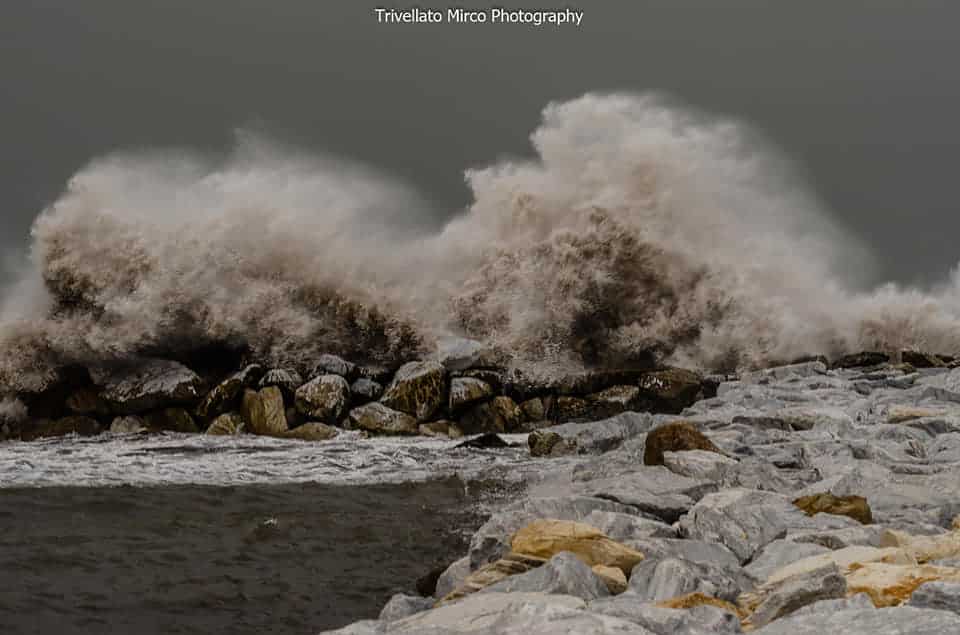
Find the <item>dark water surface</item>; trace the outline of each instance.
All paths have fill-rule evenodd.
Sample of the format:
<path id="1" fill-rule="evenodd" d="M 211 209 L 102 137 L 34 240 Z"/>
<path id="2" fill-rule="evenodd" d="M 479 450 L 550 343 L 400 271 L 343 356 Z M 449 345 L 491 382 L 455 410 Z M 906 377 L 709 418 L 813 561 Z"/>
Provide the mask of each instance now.
<path id="1" fill-rule="evenodd" d="M 476 496 L 457 478 L 434 482 L 358 486 L 326 485 L 309 483 L 231 487 L 183 485 L 164 487 L 50 487 L 0 490 L 0 632 L 4 635 L 37 634 L 309 633 L 376 616 L 392 592 L 411 591 L 415 579 L 440 562 L 452 560 L 465 552 L 468 536 L 482 520 L 475 510 Z"/>

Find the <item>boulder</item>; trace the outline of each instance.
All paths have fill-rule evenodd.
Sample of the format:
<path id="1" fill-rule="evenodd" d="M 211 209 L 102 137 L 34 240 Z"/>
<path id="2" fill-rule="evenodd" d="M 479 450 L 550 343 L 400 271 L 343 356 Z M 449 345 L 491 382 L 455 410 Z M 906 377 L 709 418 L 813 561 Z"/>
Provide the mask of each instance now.
<path id="1" fill-rule="evenodd" d="M 286 432 L 288 428 L 285 413 L 283 399 L 280 387 L 270 386 L 257 391 L 246 389 L 242 398 L 241 413 L 246 429 L 257 435 L 278 436 Z"/>
<path id="2" fill-rule="evenodd" d="M 622 570 L 618 568 L 602 565 L 595 565 L 592 569 L 593 573 L 604 583 L 610 593 L 616 595 L 625 592 L 628 588 L 628 582 L 626 577 Z"/>
<path id="3" fill-rule="evenodd" d="M 456 413 L 460 411 L 465 407 L 493 396 L 493 391 L 490 385 L 483 381 L 472 377 L 453 377 L 450 383 L 450 390 L 448 404 L 448 409 L 450 413 Z"/>
<path id="4" fill-rule="evenodd" d="M 534 520 L 545 518 L 554 518 L 568 520 L 581 520 L 595 510 L 629 513 L 636 513 L 636 509 L 610 501 L 588 496 L 563 496 L 559 497 L 530 498 L 522 500 L 508 506 L 493 515 L 475 532 L 471 539 L 469 553 L 471 568 L 476 569 L 485 564 L 498 559 L 510 551 L 511 536 L 519 529 Z"/>
<path id="5" fill-rule="evenodd" d="M 739 604 L 743 610 L 750 614 L 744 624 L 758 628 L 808 605 L 822 600 L 839 599 L 846 595 L 847 583 L 836 564 L 831 564 L 768 584 L 763 585 L 751 592 L 743 594 L 739 599 Z"/>
<path id="6" fill-rule="evenodd" d="M 481 403 L 468 410 L 460 419 L 459 426 L 466 434 L 475 434 L 488 432 L 497 433 L 511 432 L 519 428 L 522 421 L 522 415 L 520 409 L 510 397 L 499 396 L 487 402 Z"/>
<path id="7" fill-rule="evenodd" d="M 355 379 L 358 374 L 357 366 L 335 355 L 329 354 L 322 354 L 318 359 L 313 371 L 312 376 L 329 375 L 337 375 L 349 380 Z"/>
<path id="8" fill-rule="evenodd" d="M 828 547 L 813 543 L 798 542 L 788 539 L 777 539 L 766 545 L 743 570 L 759 581 L 765 581 L 771 573 L 791 563 L 808 557 L 822 554 L 831 551 Z"/>
<path id="9" fill-rule="evenodd" d="M 902 363 L 909 364 L 915 368 L 938 368 L 945 367 L 946 363 L 938 356 L 933 354 L 910 350 L 905 350 L 900 353 Z"/>
<path id="10" fill-rule="evenodd" d="M 510 444 L 497 434 L 493 433 L 484 433 L 457 444 L 454 448 L 489 449 L 500 449 L 510 447 Z"/>
<path id="11" fill-rule="evenodd" d="M 350 397 L 350 386 L 342 376 L 331 374 L 319 376 L 300 387 L 295 394 L 295 401 L 297 410 L 307 417 L 329 424 L 335 424 L 339 423 L 349 403 Z"/>
<path id="12" fill-rule="evenodd" d="M 714 491 L 716 487 L 715 483 L 692 479 L 674 474 L 662 466 L 641 467 L 630 472 L 623 471 L 619 476 L 593 478 L 577 485 L 576 489 L 585 494 L 615 501 L 632 507 L 648 515 L 669 523 L 673 523 L 694 506 L 695 502 L 708 492 Z"/>
<path id="13" fill-rule="evenodd" d="M 796 511 L 785 497 L 771 493 L 744 489 L 729 489 L 704 496 L 680 522 L 680 531 L 687 537 L 723 544 L 736 554 L 742 563 L 748 562 L 762 548 L 776 539 L 785 537 L 791 518 L 791 510 Z"/>
<path id="14" fill-rule="evenodd" d="M 832 367 L 846 369 L 851 368 L 875 366 L 888 363 L 890 360 L 889 354 L 881 352 L 863 352 L 845 355 L 837 359 L 832 363 Z"/>
<path id="15" fill-rule="evenodd" d="M 702 385 L 702 377 L 696 373 L 688 370 L 677 368 L 669 368 L 662 370 L 646 373 L 638 380 L 639 398 L 650 401 L 654 411 L 678 414 L 685 408 L 693 404 L 700 396 Z"/>
<path id="16" fill-rule="evenodd" d="M 542 558 L 532 557 L 516 553 L 508 553 L 504 557 L 483 566 L 466 576 L 460 584 L 452 591 L 442 596 L 440 602 L 445 603 L 454 601 L 498 583 L 509 577 L 525 573 L 541 566 L 546 560 Z"/>
<path id="17" fill-rule="evenodd" d="M 151 412 L 143 416 L 148 428 L 154 431 L 167 431 L 183 433 L 196 433 L 200 431 L 193 418 L 188 411 L 182 408 L 167 408 L 162 410 Z"/>
<path id="18" fill-rule="evenodd" d="M 529 434 L 527 441 L 531 456 L 536 457 L 561 456 L 574 453 L 576 449 L 575 445 L 567 441 L 558 433 L 547 430 L 535 430 Z"/>
<path id="19" fill-rule="evenodd" d="M 337 428 L 318 422 L 309 422 L 286 431 L 281 434 L 282 438 L 295 439 L 305 441 L 323 441 L 331 439 L 337 436 L 339 432 Z"/>
<path id="20" fill-rule="evenodd" d="M 435 437 L 441 437 L 445 438 L 450 436 L 449 434 L 451 422 L 446 420 L 442 420 L 433 422 L 425 424 L 420 424 L 418 427 L 419 434 L 422 436 Z"/>
<path id="21" fill-rule="evenodd" d="M 300 373 L 293 369 L 271 369 L 266 372 L 260 380 L 258 386 L 260 389 L 273 386 L 280 388 L 285 398 L 289 400 L 293 399 L 297 389 L 305 383 L 303 378 Z"/>
<path id="22" fill-rule="evenodd" d="M 381 611 L 379 618 L 382 621 L 390 622 L 405 618 L 430 609 L 433 607 L 433 600 L 429 598 L 408 595 L 400 593 L 393 595 Z"/>
<path id="23" fill-rule="evenodd" d="M 197 408 L 196 413 L 202 419 L 212 419 L 228 411 L 232 410 L 237 406 L 243 390 L 253 386 L 264 374 L 264 368 L 254 363 L 229 376 L 214 387 L 201 402 Z"/>
<path id="24" fill-rule="evenodd" d="M 413 416 L 420 422 L 427 422 L 443 404 L 446 387 L 446 372 L 443 366 L 435 361 L 408 362 L 399 368 L 380 400 L 382 404 L 390 408 Z"/>
<path id="25" fill-rule="evenodd" d="M 99 434 L 102 430 L 101 425 L 94 419 L 82 416 L 70 416 L 54 420 L 37 420 L 32 422 L 21 431 L 21 440 L 28 441 L 50 437 L 58 437 L 73 434 L 80 436 L 91 436 Z"/>
<path id="26" fill-rule="evenodd" d="M 383 387 L 377 382 L 371 379 L 362 377 L 351 383 L 350 390 L 352 397 L 352 403 L 360 405 L 379 399 L 383 392 Z"/>
<path id="27" fill-rule="evenodd" d="M 686 421 L 677 421 L 657 427 L 647 434 L 644 450 L 643 461 L 645 465 L 663 465 L 665 452 L 680 452 L 692 450 L 700 450 L 718 453 L 722 453 L 712 442 L 691 423 Z"/>
<path id="28" fill-rule="evenodd" d="M 849 496 L 835 496 L 827 492 L 798 498 L 794 500 L 793 504 L 810 516 L 822 513 L 847 516 L 854 519 L 863 524 L 869 524 L 873 522 L 871 510 L 865 498 L 853 495 Z"/>
<path id="29" fill-rule="evenodd" d="M 555 421 L 560 423 L 575 422 L 587 422 L 593 419 L 603 418 L 603 416 L 595 416 L 593 406 L 587 399 L 579 397 L 564 395 L 557 397 L 551 411 L 551 418 Z"/>
<path id="30" fill-rule="evenodd" d="M 202 397 L 203 383 L 200 377 L 186 366 L 174 361 L 155 359 L 147 359 L 138 364 L 109 370 L 91 369 L 91 375 L 95 383 L 103 388 L 101 395 L 116 414 L 135 414 L 170 406 L 193 404 Z"/>
<path id="31" fill-rule="evenodd" d="M 709 564 L 692 562 L 675 558 L 654 559 L 646 560 L 635 567 L 630 577 L 629 588 L 640 600 L 658 602 L 675 597 L 692 593 L 700 593 L 733 602 L 744 589 L 742 584 L 723 569 Z"/>
<path id="32" fill-rule="evenodd" d="M 818 612 L 799 611 L 754 631 L 754 635 L 822 635 L 839 633 L 855 635 L 942 635 L 960 631 L 960 617 L 949 612 L 909 607 L 899 607 L 883 610 L 878 610 L 871 608 L 853 608 L 841 610 L 828 609 Z"/>
<path id="33" fill-rule="evenodd" d="M 138 416 L 125 416 L 114 418 L 108 431 L 114 434 L 127 434 L 147 432 L 149 427 L 144 419 Z"/>
<path id="34" fill-rule="evenodd" d="M 586 524 L 595 527 L 613 540 L 625 543 L 646 538 L 677 538 L 676 530 L 672 526 L 660 521 L 636 515 L 609 511 L 594 510 L 582 520 Z"/>
<path id="35" fill-rule="evenodd" d="M 559 434 L 575 446 L 578 453 L 587 454 L 601 454 L 620 447 L 627 440 L 637 438 L 649 430 L 652 424 L 652 416 L 646 413 L 627 412 L 604 420 L 588 423 L 569 423 L 551 427 L 550 431 Z"/>
<path id="36" fill-rule="evenodd" d="M 379 402 L 372 402 L 351 410 L 348 415 L 349 425 L 352 429 L 358 429 L 379 434 L 396 435 L 408 434 L 413 436 L 419 432 L 417 420 L 408 414 L 392 409 Z"/>
<path id="37" fill-rule="evenodd" d="M 663 538 L 650 537 L 625 541 L 625 544 L 645 554 L 647 559 L 654 560 L 673 558 L 689 562 L 708 565 L 726 572 L 729 576 L 738 580 L 738 584 L 745 588 L 751 586 L 751 579 L 741 572 L 741 565 L 737 556 L 728 548 L 720 544 L 691 539 Z"/>
<path id="38" fill-rule="evenodd" d="M 66 400 L 66 406 L 69 411 L 77 415 L 104 416 L 110 414 L 110 407 L 97 390 L 89 387 L 77 389 L 68 396 Z"/>
<path id="39" fill-rule="evenodd" d="M 845 575 L 850 593 L 866 593 L 877 607 L 897 606 L 908 600 L 919 586 L 925 583 L 937 581 L 956 583 L 960 583 L 960 569 L 941 567 L 932 565 L 894 564 L 882 562 L 870 562 L 866 563 L 855 563 Z"/>
<path id="40" fill-rule="evenodd" d="M 535 397 L 518 404 L 525 419 L 530 422 L 540 422 L 545 420 L 547 416 L 547 409 L 543 399 L 539 397 Z"/>
<path id="41" fill-rule="evenodd" d="M 722 608 L 704 603 L 688 608 L 668 608 L 650 603 L 643 602 L 632 593 L 628 591 L 620 596 L 597 600 L 590 603 L 589 611 L 626 620 L 644 629 L 640 634 L 671 635 L 737 635 L 741 633 L 740 622 L 735 611 L 728 607 Z"/>
<path id="42" fill-rule="evenodd" d="M 434 598 L 442 598 L 446 596 L 457 588 L 462 586 L 467 577 L 471 574 L 470 557 L 466 556 L 449 565 L 441 574 L 437 580 L 436 587 L 434 594 Z"/>
<path id="43" fill-rule="evenodd" d="M 727 474 L 735 470 L 740 465 L 737 461 L 714 451 L 698 450 L 688 450 L 679 452 L 668 451 L 663 453 L 663 465 L 676 474 L 696 479 L 722 481 Z"/>
<path id="44" fill-rule="evenodd" d="M 540 566 L 525 573 L 508 576 L 502 580 L 485 588 L 480 592 L 539 592 L 575 596 L 588 601 L 609 596 L 610 592 L 604 582 L 574 553 L 562 552 L 555 555 Z"/>
<path id="45" fill-rule="evenodd" d="M 914 607 L 950 611 L 960 616 L 960 582 L 924 582 L 913 592 L 907 604 Z"/>
<path id="46" fill-rule="evenodd" d="M 516 553 L 543 558 L 550 558 L 563 551 L 568 551 L 574 554 L 589 566 L 602 565 L 620 568 L 626 576 L 632 571 L 633 567 L 643 559 L 643 554 L 607 537 L 595 528 L 579 522 L 550 519 L 544 519 L 532 522 L 521 529 L 513 536 L 511 544 L 512 550 Z"/>
<path id="47" fill-rule="evenodd" d="M 244 430 L 245 424 L 242 417 L 235 413 L 226 413 L 216 418 L 206 430 L 206 434 L 213 435 L 227 436 L 240 434 Z"/>

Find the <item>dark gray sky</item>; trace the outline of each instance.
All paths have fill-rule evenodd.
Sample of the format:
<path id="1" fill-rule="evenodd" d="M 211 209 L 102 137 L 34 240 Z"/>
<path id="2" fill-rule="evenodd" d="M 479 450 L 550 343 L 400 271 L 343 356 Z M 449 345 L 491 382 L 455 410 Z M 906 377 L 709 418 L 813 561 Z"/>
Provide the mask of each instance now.
<path id="1" fill-rule="evenodd" d="M 960 144 L 959 4 L 948 0 L 628 0 L 580 1 L 586 15 L 581 29 L 436 25 L 376 25 L 370 2 L 356 0 L 10 0 L 0 3 L 0 246 L 25 245 L 30 221 L 41 208 L 56 198 L 69 176 L 91 158 L 116 149 L 175 145 L 209 149 L 227 148 L 236 126 L 255 124 L 303 147 L 323 149 L 371 163 L 414 183 L 442 209 L 456 210 L 468 201 L 461 170 L 502 156 L 529 153 L 528 138 L 546 101 L 576 96 L 588 90 L 663 90 L 704 109 L 737 116 L 753 123 L 802 166 L 808 180 L 837 216 L 879 253 L 885 276 L 904 281 L 939 277 L 959 259 L 960 210 L 956 166 Z"/>

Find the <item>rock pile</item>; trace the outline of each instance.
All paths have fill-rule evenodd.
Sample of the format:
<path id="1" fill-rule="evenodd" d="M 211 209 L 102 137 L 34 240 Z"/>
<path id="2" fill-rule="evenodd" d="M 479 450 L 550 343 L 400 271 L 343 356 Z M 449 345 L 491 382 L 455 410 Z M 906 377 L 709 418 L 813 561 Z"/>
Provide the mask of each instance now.
<path id="1" fill-rule="evenodd" d="M 331 438 L 341 429 L 353 429 L 376 435 L 418 435 L 458 437 L 475 434 L 524 432 L 574 421 L 584 422 L 629 411 L 675 412 L 703 396 L 704 383 L 698 374 L 679 369 L 593 370 L 539 382 L 490 364 L 490 356 L 477 353 L 479 343 L 460 344 L 456 355 L 441 351 L 435 360 L 410 361 L 393 370 L 361 366 L 333 355 L 322 355 L 310 369 L 266 368 L 254 362 L 226 374 L 196 372 L 183 363 L 164 359 L 141 359 L 110 367 L 64 368 L 45 390 L 37 394 L 5 395 L 0 386 L 0 398 L 25 404 L 26 416 L 15 422 L 1 421 L 0 437 L 31 439 L 68 434 L 126 433 L 206 431 L 217 436 L 246 433 L 276 437 L 316 440 Z"/>
<path id="2" fill-rule="evenodd" d="M 336 632 L 341 634 L 500 633 L 614 633 L 703 635 L 752 631 L 761 635 L 842 633 L 873 635 L 960 633 L 960 369 L 935 356 L 912 355 L 912 361 L 927 359 L 922 368 L 875 354 L 845 357 L 830 367 L 820 359 L 723 379 L 714 394 L 666 414 L 627 412 L 593 423 L 568 423 L 530 432 L 529 449 L 544 468 L 536 483 L 557 482 L 550 497 L 531 495 L 506 503 L 475 532 L 468 552 L 438 577 L 433 597 L 396 596 L 378 619 L 355 623 Z"/>

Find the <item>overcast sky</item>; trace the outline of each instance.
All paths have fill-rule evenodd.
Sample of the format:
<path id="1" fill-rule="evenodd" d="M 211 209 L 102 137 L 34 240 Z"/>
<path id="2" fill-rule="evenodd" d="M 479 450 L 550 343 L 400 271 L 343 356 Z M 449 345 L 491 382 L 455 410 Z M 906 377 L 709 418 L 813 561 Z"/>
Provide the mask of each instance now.
<path id="1" fill-rule="evenodd" d="M 546 102 L 592 91 L 661 89 L 697 106 L 751 121 L 802 167 L 808 180 L 837 217 L 878 252 L 887 277 L 904 281 L 941 277 L 959 258 L 960 208 L 956 170 L 960 139 L 959 2 L 915 0 L 627 0 L 581 1 L 585 16 L 581 28 L 560 28 L 377 25 L 369 2 L 355 0 L 8 0 L 0 3 L 0 247 L 25 246 L 32 217 L 59 194 L 69 176 L 90 159 L 116 149 L 174 145 L 210 149 L 227 148 L 235 127 L 254 124 L 306 148 L 320 148 L 367 162 L 412 182 L 441 208 L 455 211 L 468 201 L 461 170 L 507 154 L 529 154 L 528 136 Z"/>

